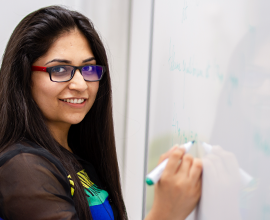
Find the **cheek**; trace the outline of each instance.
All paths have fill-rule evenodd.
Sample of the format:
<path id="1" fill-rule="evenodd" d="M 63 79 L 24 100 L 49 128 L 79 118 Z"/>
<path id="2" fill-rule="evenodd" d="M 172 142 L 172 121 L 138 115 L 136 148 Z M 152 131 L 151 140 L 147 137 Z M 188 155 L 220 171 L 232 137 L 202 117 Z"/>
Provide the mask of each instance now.
<path id="1" fill-rule="evenodd" d="M 93 82 L 94 86 L 93 84 L 93 93 L 96 98 L 97 93 L 99 89 L 99 82 Z"/>
<path id="2" fill-rule="evenodd" d="M 96 99 L 97 94 L 99 89 L 99 82 L 88 82 L 88 90 L 90 102 L 88 103 L 90 104 L 89 108 L 90 106 L 89 111 L 95 101 Z"/>
<path id="3" fill-rule="evenodd" d="M 57 100 L 56 95 L 58 94 L 58 90 L 61 89 L 59 85 L 58 86 L 54 83 L 50 81 L 49 77 L 44 77 L 43 74 L 39 74 L 42 75 L 38 77 L 35 75 L 32 76 L 32 90 L 31 88 L 33 98 L 43 113 L 45 115 L 53 110 L 55 105 L 57 104 Z"/>

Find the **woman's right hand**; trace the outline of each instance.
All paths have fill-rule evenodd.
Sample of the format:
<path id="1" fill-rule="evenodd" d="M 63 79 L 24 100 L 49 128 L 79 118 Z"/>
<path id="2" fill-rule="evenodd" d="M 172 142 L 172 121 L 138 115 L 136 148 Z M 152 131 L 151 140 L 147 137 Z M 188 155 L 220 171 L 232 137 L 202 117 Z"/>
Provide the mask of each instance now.
<path id="1" fill-rule="evenodd" d="M 164 160 L 169 157 L 169 160 L 158 183 L 155 184 L 155 191 L 154 202 L 151 210 L 145 220 L 153 220 L 151 219 L 160 220 L 184 220 L 192 211 L 194 209 L 200 198 L 201 192 L 201 183 L 202 163 L 200 159 L 195 159 L 190 155 L 185 153 L 185 149 L 175 146 L 169 151 L 160 157 L 159 164 Z M 180 160 L 182 160 L 180 164 Z"/>

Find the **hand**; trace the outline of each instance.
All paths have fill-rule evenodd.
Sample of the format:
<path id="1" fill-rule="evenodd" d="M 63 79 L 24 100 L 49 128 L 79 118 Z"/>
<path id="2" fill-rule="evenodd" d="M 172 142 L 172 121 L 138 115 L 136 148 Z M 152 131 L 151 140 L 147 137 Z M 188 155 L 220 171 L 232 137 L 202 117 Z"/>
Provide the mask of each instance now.
<path id="1" fill-rule="evenodd" d="M 235 157 L 232 153 L 224 151 L 221 147 L 217 146 L 213 146 L 211 153 L 203 158 L 203 173 L 202 180 L 203 178 L 202 194 L 200 202 L 199 207 L 198 213 L 199 219 L 216 220 L 237 220 L 241 219 L 239 209 L 239 196 L 238 198 L 241 183 L 240 179 L 239 168 L 237 161 Z"/>
<path id="2" fill-rule="evenodd" d="M 161 156 L 159 163 L 160 163 L 165 159 L 169 157 L 169 160 L 158 183 L 155 184 L 155 192 L 154 201 L 152 209 L 149 214 L 146 218 L 148 220 L 152 219 L 165 220 L 184 220 L 191 212 L 194 208 L 198 202 L 201 194 L 201 183 L 202 163 L 200 159 L 195 159 L 190 155 L 185 153 L 185 149 L 174 146 L 170 151 L 165 154 Z M 180 160 L 182 160 L 180 164 Z"/>

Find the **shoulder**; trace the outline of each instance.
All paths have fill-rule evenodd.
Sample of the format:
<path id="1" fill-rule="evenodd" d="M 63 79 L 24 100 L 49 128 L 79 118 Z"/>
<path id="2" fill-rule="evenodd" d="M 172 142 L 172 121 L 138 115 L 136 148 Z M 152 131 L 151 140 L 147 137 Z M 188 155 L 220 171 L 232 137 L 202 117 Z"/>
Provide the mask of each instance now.
<path id="1" fill-rule="evenodd" d="M 1 197 L 0 204 L 0 218 L 6 219 L 77 219 L 73 200 L 71 195 L 71 191 L 67 173 L 60 161 L 49 152 L 47 150 L 32 143 L 17 143 L 5 149 L 5 151 L 0 154 L 0 193 Z"/>
<path id="2" fill-rule="evenodd" d="M 49 187 L 54 184 L 55 189 L 67 192 L 68 194 L 70 191 L 70 187 L 68 177 L 67 179 L 68 174 L 60 161 L 53 155 L 45 149 L 37 145 L 32 142 L 27 142 L 23 143 L 17 143 L 5 149 L 5 151 L 1 153 L 0 158 L 0 180 L 5 180 L 0 182 L 0 191 L 5 190 L 8 188 L 12 189 L 18 183 L 20 187 L 24 187 L 32 189 L 43 186 Z"/>
<path id="3" fill-rule="evenodd" d="M 6 148 L 0 155 L 0 170 L 3 168 L 12 164 L 19 167 L 22 166 L 26 165 L 30 166 L 35 164 L 40 165 L 40 166 L 45 165 L 49 167 L 52 167 L 62 174 L 62 175 L 67 176 L 67 173 L 62 164 L 58 159 L 47 150 L 45 148 L 41 147 L 34 143 L 29 141 L 25 141 L 23 142 L 17 143 Z"/>

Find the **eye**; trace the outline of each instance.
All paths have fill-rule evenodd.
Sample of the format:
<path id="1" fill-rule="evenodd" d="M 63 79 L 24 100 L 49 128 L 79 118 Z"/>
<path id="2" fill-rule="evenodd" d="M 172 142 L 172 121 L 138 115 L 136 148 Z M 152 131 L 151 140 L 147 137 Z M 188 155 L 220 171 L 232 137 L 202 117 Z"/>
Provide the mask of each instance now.
<path id="1" fill-rule="evenodd" d="M 83 69 L 83 71 L 92 71 L 93 69 L 93 67 L 91 66 L 85 66 Z"/>
<path id="2" fill-rule="evenodd" d="M 57 66 L 59 67 L 55 67 L 53 70 L 53 72 L 62 73 L 67 71 L 65 67 L 63 66 Z"/>

